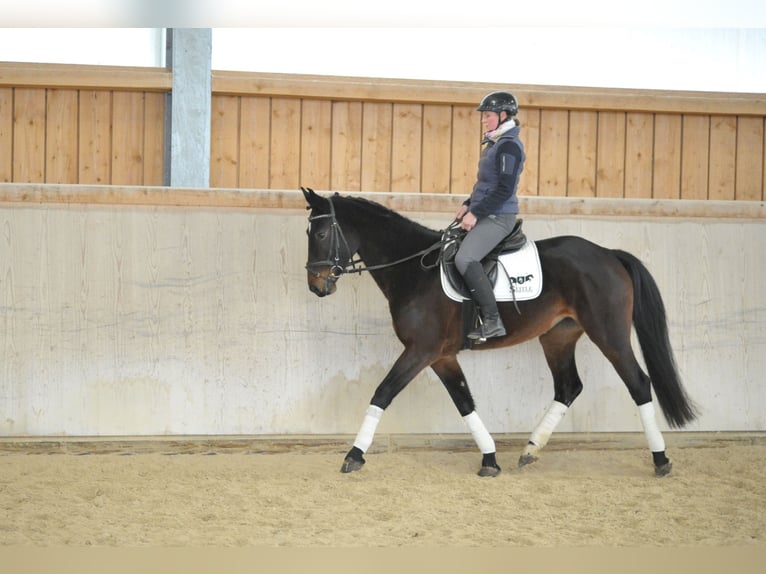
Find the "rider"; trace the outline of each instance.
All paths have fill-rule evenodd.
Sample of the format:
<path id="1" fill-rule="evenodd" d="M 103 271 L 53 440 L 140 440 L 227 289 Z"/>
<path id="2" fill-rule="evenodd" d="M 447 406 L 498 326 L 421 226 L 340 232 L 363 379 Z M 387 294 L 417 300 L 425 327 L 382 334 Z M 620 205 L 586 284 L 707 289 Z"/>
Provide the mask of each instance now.
<path id="1" fill-rule="evenodd" d="M 515 117 L 518 111 L 517 101 L 510 92 L 498 91 L 485 96 L 478 107 L 485 132 L 482 144 L 487 144 L 481 155 L 478 165 L 477 181 L 470 196 L 456 212 L 456 218 L 467 233 L 455 257 L 455 264 L 470 291 L 472 298 L 479 308 L 481 320 L 479 327 L 471 331 L 467 336 L 474 340 L 504 336 L 506 331 L 499 314 L 492 286 L 480 261 L 513 230 L 518 212 L 517 188 L 525 159 L 524 145 L 519 138 L 520 124 Z"/>

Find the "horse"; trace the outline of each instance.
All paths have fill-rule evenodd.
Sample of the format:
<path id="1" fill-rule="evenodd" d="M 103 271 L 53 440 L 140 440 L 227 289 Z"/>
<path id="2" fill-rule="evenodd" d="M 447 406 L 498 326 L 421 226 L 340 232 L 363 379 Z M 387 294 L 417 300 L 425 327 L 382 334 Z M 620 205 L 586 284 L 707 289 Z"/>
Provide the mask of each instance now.
<path id="1" fill-rule="evenodd" d="M 559 236 L 536 241 L 543 278 L 543 288 L 537 299 L 498 304 L 507 334 L 472 347 L 475 351 L 515 345 L 538 337 L 553 378 L 553 400 L 527 441 L 517 463 L 520 468 L 536 462 L 559 422 L 584 388 L 575 365 L 575 346 L 584 332 L 610 361 L 635 402 L 652 457 L 656 477 L 668 476 L 672 467 L 656 417 L 652 395 L 652 388 L 667 422 L 673 428 L 681 428 L 697 417 L 697 407 L 682 386 L 669 340 L 664 303 L 654 278 L 640 260 L 624 250 L 605 248 L 579 236 Z M 443 384 L 482 454 L 479 476 L 492 477 L 500 473 L 494 441 L 479 416 L 457 356 L 464 347 L 462 304 L 445 296 L 437 266 L 423 264 L 424 256 L 437 250 L 444 233 L 426 227 L 375 202 L 362 198 L 335 194 L 325 198 L 310 188 L 301 187 L 309 209 L 307 278 L 309 290 L 321 298 L 336 293 L 339 277 L 350 272 L 368 272 L 387 299 L 395 333 L 405 347 L 373 394 L 354 442 L 344 459 L 340 472 L 347 473 L 361 470 L 383 412 L 417 374 L 430 367 Z M 648 374 L 640 367 L 631 345 L 632 328 L 636 331 Z"/>

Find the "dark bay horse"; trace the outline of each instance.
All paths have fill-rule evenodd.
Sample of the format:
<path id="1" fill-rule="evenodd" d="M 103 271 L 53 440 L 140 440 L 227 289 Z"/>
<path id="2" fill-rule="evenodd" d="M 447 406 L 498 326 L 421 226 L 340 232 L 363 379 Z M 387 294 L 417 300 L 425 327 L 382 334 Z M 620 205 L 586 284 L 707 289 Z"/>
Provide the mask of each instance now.
<path id="1" fill-rule="evenodd" d="M 520 455 L 519 467 L 534 462 L 556 427 L 583 388 L 575 363 L 575 345 L 585 332 L 615 368 L 636 403 L 658 477 L 671 471 L 652 401 L 652 387 L 669 426 L 682 427 L 696 417 L 696 408 L 681 385 L 669 341 L 664 305 L 656 283 L 642 262 L 625 251 L 604 248 L 578 236 L 563 236 L 537 241 L 543 276 L 543 292 L 534 300 L 518 302 L 519 315 L 512 303 L 500 303 L 500 311 L 507 330 L 505 337 L 490 339 L 475 349 L 490 349 L 514 345 L 538 336 L 553 377 L 554 399 Z M 405 348 L 374 393 L 353 446 L 346 456 L 340 471 L 349 472 L 361 469 L 382 413 L 417 374 L 429 366 L 444 385 L 482 453 L 480 476 L 495 476 L 501 471 L 496 461 L 494 441 L 481 420 L 457 358 L 463 342 L 461 304 L 448 298 L 442 291 L 439 269 L 421 265 L 421 256 L 440 244 L 441 232 L 427 228 L 376 203 L 360 198 L 341 196 L 322 197 L 310 189 L 302 188 L 309 210 L 307 279 L 310 290 L 322 298 L 335 292 L 341 274 L 351 271 L 368 271 L 388 301 L 396 335 Z M 629 337 L 634 326 L 649 374 L 643 372 L 634 354 Z"/>

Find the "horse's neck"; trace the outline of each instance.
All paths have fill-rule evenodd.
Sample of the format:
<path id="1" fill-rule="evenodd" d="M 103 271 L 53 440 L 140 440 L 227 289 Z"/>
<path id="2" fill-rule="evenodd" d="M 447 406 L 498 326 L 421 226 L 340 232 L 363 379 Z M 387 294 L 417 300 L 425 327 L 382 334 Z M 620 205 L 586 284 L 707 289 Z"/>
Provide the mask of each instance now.
<path id="1" fill-rule="evenodd" d="M 414 224 L 410 228 L 407 220 L 398 221 L 391 229 L 381 225 L 364 229 L 360 235 L 362 239 L 358 252 L 360 257 L 366 266 L 385 265 L 391 263 L 396 264 L 371 272 L 373 278 L 387 299 L 391 300 L 396 295 L 398 291 L 414 284 L 414 274 L 421 274 L 425 271 L 421 266 L 421 255 L 411 257 L 438 241 L 438 234 L 431 235 L 425 228 L 420 229 Z M 407 261 L 399 261 L 407 257 Z"/>

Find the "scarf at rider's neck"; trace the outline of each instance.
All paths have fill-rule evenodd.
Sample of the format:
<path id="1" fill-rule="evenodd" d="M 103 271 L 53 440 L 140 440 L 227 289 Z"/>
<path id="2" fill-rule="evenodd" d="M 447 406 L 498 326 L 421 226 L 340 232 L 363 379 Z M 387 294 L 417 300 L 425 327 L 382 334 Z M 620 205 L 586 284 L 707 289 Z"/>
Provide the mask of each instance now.
<path id="1" fill-rule="evenodd" d="M 496 142 L 499 138 L 502 135 L 511 129 L 517 126 L 519 124 L 515 118 L 510 118 L 499 126 L 495 130 L 486 132 L 483 139 L 482 143 L 489 142 Z"/>

